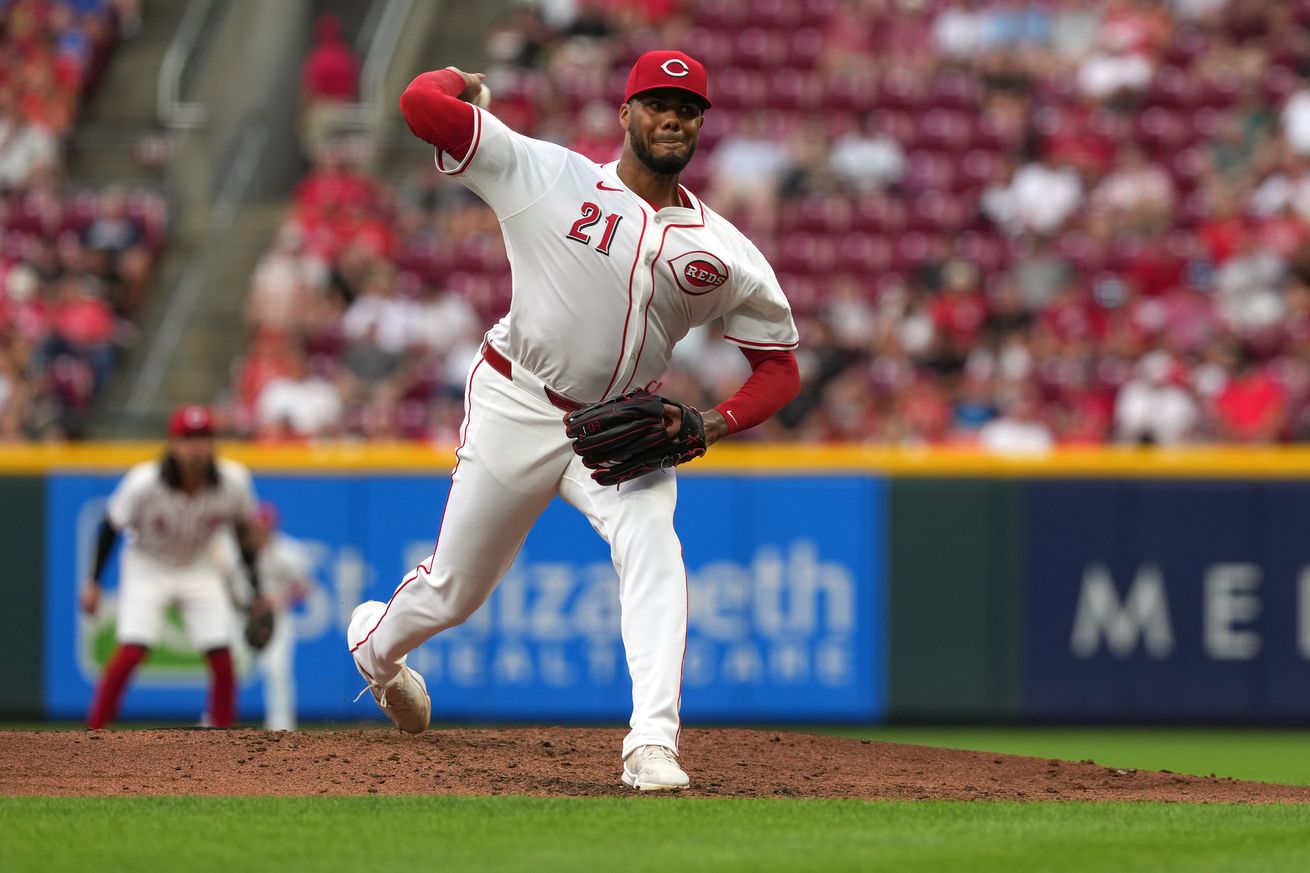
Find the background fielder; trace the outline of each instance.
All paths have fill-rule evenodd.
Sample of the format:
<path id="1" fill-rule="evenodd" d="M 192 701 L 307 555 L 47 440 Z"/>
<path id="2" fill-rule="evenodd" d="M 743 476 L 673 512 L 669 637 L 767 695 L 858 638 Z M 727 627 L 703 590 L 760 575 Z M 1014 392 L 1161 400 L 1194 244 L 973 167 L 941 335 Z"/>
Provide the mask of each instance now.
<path id="1" fill-rule="evenodd" d="M 263 681 L 264 709 L 264 727 L 268 730 L 296 730 L 297 724 L 294 667 L 296 632 L 291 610 L 313 594 L 317 586 L 313 577 L 314 559 L 306 545 L 281 530 L 278 509 L 270 502 L 260 502 L 254 523 L 250 527 L 250 545 L 257 550 L 257 568 L 262 597 L 275 616 L 273 633 L 263 649 L 251 652 L 255 666 Z M 239 546 L 234 537 L 225 537 L 222 546 L 220 560 L 235 601 L 244 611 L 255 596 L 239 558 Z M 246 645 L 242 627 L 234 625 L 241 647 Z"/>
<path id="2" fill-rule="evenodd" d="M 405 654 L 436 633 L 462 622 L 485 601 L 513 561 L 532 524 L 556 493 L 580 511 L 608 543 L 619 578 L 622 636 L 633 687 L 631 729 L 623 743 L 624 783 L 641 789 L 686 787 L 688 778 L 677 762 L 682 663 L 685 652 L 688 597 L 680 543 L 673 527 L 677 480 L 673 469 L 661 469 L 611 488 L 595 482 L 565 434 L 561 416 L 639 387 L 657 388 L 675 343 L 696 325 L 722 319 L 727 339 L 744 349 L 754 371 L 737 395 L 704 415 L 705 444 L 762 421 L 796 395 L 798 380 L 791 350 L 798 340 L 787 302 L 767 262 L 748 240 L 676 181 L 695 149 L 709 96 L 703 65 L 681 52 L 651 52 L 637 59 L 617 116 L 627 135 L 621 160 L 602 166 L 561 146 L 524 137 L 469 102 L 482 94 L 481 77 L 450 68 L 418 76 L 401 98 L 402 111 L 415 134 L 436 147 L 436 166 L 482 197 L 499 217 L 514 278 L 511 311 L 490 331 L 470 371 L 458 459 L 434 554 L 403 580 L 389 603 L 367 602 L 355 609 L 348 632 L 355 663 L 384 711 L 404 730 L 417 733 L 426 727 L 431 709 L 423 679 L 405 664 Z M 667 405 L 669 435 L 681 430 L 682 407 Z"/>
<path id="3" fill-rule="evenodd" d="M 235 721 L 235 685 L 229 642 L 229 605 L 219 566 L 214 559 L 214 538 L 224 527 L 234 527 L 256 591 L 259 585 L 249 531 L 256 505 L 249 471 L 241 463 L 214 457 L 212 413 L 205 406 L 189 405 L 178 408 L 170 418 L 168 447 L 164 458 L 132 467 L 111 495 L 97 541 L 92 575 L 81 592 L 81 609 L 93 615 L 99 605 L 101 576 L 121 532 L 128 538 L 122 555 L 117 620 L 117 647 L 102 677 L 87 718 L 87 728 L 101 729 L 114 720 L 130 677 L 153 645 L 158 643 L 168 607 L 177 606 L 192 646 L 204 653 L 212 676 L 208 712 L 214 727 L 228 727 Z M 255 613 L 268 608 L 258 595 L 251 606 Z"/>

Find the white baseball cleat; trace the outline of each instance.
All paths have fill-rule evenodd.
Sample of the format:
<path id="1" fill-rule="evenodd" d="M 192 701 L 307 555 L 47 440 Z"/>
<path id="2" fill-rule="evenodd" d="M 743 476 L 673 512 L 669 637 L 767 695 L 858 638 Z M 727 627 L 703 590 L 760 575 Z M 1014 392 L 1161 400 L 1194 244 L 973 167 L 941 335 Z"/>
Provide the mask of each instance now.
<path id="1" fill-rule="evenodd" d="M 623 784 L 641 791 L 664 790 L 678 790 L 689 787 L 689 777 L 681 768 L 674 752 L 669 748 L 658 745 L 645 745 L 637 748 L 624 759 Z"/>
<path id="2" fill-rule="evenodd" d="M 384 684 L 377 683 L 362 667 L 357 656 L 352 653 L 352 657 L 358 671 L 368 684 L 367 688 L 385 715 L 402 731 L 412 734 L 422 733 L 430 723 L 431 703 L 424 679 L 418 672 L 408 667 L 403 657 L 399 662 L 400 670 L 396 677 Z M 356 635 L 384 608 L 384 603 L 366 602 L 355 608 L 350 625 L 351 639 L 357 639 Z"/>
<path id="3" fill-rule="evenodd" d="M 418 672 L 410 668 L 402 660 L 400 674 L 383 686 L 370 681 L 361 668 L 360 673 L 369 683 L 367 688 L 384 713 L 403 732 L 414 734 L 422 733 L 430 723 L 431 703 L 424 679 Z"/>

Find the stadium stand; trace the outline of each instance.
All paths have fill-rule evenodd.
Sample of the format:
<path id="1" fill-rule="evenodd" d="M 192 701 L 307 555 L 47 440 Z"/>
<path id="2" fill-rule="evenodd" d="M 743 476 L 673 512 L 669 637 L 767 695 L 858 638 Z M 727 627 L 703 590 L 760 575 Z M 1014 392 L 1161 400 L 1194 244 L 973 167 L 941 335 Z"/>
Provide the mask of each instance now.
<path id="1" fill-rule="evenodd" d="M 76 125 L 79 108 L 94 90 L 118 39 L 140 27 L 137 2 L 13 0 L 0 4 L 0 204 L 0 424 L 0 440 L 57 439 L 79 436 L 91 405 L 113 372 L 117 350 L 134 336 L 133 319 L 148 288 L 151 272 L 165 237 L 168 211 L 156 193 L 112 187 L 101 190 L 78 190 L 65 185 L 62 146 Z"/>
<path id="2" fill-rule="evenodd" d="M 520 5 L 487 39 L 495 111 L 517 130 L 565 143 L 601 161 L 618 154 L 614 102 L 631 59 L 651 46 L 678 45 L 707 62 L 715 101 L 685 182 L 747 232 L 773 263 L 802 328 L 803 396 L 751 437 L 912 444 L 979 444 L 1000 451 L 1058 444 L 1306 441 L 1310 431 L 1310 2 L 1247 0 L 800 0 L 717 0 L 628 3 L 582 0 Z M 240 431 L 270 439 L 338 435 L 449 440 L 459 420 L 463 369 L 484 328 L 508 305 L 509 278 L 495 219 L 462 189 L 422 166 L 394 187 L 361 174 L 347 146 L 324 149 L 251 286 L 249 352 L 238 367 L 232 403 Z M 744 362 L 709 329 L 680 345 L 664 390 L 697 404 L 730 394 L 746 373 Z M 293 421 L 288 398 L 315 398 L 313 420 Z"/>

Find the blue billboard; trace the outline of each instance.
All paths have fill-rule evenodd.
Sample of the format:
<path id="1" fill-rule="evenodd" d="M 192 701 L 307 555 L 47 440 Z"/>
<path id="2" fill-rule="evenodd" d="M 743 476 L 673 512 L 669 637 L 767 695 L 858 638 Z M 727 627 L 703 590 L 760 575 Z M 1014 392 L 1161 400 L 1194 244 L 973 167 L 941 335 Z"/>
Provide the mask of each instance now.
<path id="1" fill-rule="evenodd" d="M 1023 627 L 1023 712 L 1030 717 L 1049 720 L 1274 720 L 1310 718 L 1310 529 L 1310 485 L 1292 482 L 1183 481 L 1119 481 L 1046 481 L 1025 483 L 1025 583 Z"/>
<path id="2" fill-rule="evenodd" d="M 690 721 L 873 721 L 885 708 L 885 482 L 875 478 L 685 476 L 680 479 L 677 524 L 688 572 L 690 615 L 683 684 L 683 716 Z M 617 579 L 607 547 L 581 515 L 558 499 L 543 514 L 496 594 L 468 622 L 431 640 L 410 655 L 410 664 L 424 673 L 433 699 L 435 720 L 626 721 L 631 691 L 619 633 Z M 315 559 L 316 590 L 295 609 L 295 680 L 299 715 L 306 719 L 358 720 L 378 717 L 370 698 L 354 703 L 362 685 L 345 647 L 345 630 L 351 609 L 364 598 L 385 600 L 410 568 L 430 555 L 449 484 L 445 476 L 256 475 L 257 490 L 279 507 L 284 531 L 306 545 Z M 116 569 L 107 574 L 108 603 L 95 620 L 77 615 L 76 586 L 87 575 L 94 532 L 117 477 L 59 473 L 48 478 L 45 695 L 49 717 L 82 719 L 112 641 L 112 600 Z M 188 651 L 179 627 L 151 656 L 125 698 L 122 718 L 200 719 L 207 679 L 202 659 Z M 262 715 L 262 680 L 250 654 L 238 650 L 243 721 Z"/>

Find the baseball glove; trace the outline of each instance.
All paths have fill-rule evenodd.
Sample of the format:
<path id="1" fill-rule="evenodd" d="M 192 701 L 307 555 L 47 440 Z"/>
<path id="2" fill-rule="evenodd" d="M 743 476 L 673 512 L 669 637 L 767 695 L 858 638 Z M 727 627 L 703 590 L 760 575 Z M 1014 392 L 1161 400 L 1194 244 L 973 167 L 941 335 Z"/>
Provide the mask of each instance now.
<path id="1" fill-rule="evenodd" d="M 244 631 L 244 639 L 251 648 L 257 651 L 262 650 L 269 642 L 273 634 L 275 624 L 273 611 L 267 609 L 259 613 L 253 613 L 248 616 Z"/>
<path id="2" fill-rule="evenodd" d="M 647 473 L 681 464 L 702 456 L 706 449 L 706 436 L 702 415 L 695 408 L 640 390 L 572 412 L 565 417 L 566 433 L 585 466 L 593 471 L 592 478 L 602 485 L 616 485 Z M 665 403 L 682 409 L 681 427 L 675 438 L 670 438 L 665 427 Z"/>

